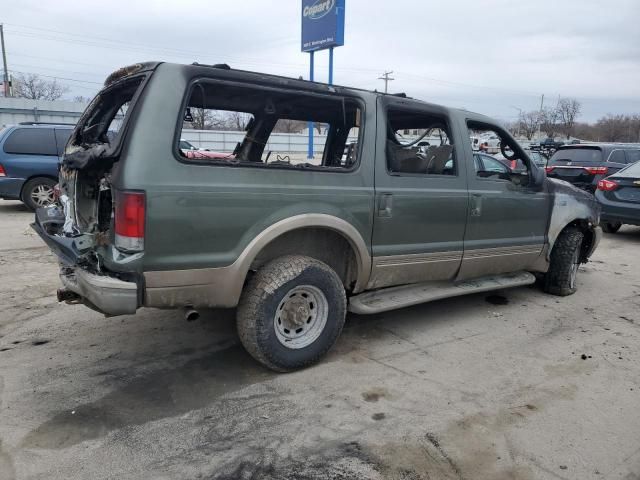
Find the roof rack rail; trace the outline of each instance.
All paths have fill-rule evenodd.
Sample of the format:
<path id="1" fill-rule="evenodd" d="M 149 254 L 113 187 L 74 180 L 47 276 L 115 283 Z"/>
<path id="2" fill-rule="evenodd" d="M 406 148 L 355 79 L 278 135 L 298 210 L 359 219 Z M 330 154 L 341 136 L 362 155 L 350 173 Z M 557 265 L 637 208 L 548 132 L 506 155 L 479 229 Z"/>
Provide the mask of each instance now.
<path id="1" fill-rule="evenodd" d="M 217 68 L 227 70 L 231 70 L 231 68 L 228 64 L 224 63 L 215 64 L 211 65 L 203 64 L 197 62 L 193 62 L 192 65 L 197 66 L 204 66 L 213 68 Z"/>
<path id="2" fill-rule="evenodd" d="M 75 123 L 52 122 L 39 122 L 35 121 L 31 122 L 28 121 L 24 122 L 20 122 L 17 124 L 22 125 L 49 125 L 70 126 L 74 126 L 77 124 Z"/>

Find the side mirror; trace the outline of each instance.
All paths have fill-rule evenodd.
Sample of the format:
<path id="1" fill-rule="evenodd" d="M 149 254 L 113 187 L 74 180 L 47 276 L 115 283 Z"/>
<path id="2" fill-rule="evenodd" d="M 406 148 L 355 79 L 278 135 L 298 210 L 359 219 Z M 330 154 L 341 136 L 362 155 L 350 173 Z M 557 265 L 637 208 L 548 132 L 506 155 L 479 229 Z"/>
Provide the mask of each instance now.
<path id="1" fill-rule="evenodd" d="M 546 172 L 543 168 L 535 167 L 532 178 L 533 182 L 532 182 L 534 187 L 538 190 L 542 189 L 544 185 L 546 177 Z"/>

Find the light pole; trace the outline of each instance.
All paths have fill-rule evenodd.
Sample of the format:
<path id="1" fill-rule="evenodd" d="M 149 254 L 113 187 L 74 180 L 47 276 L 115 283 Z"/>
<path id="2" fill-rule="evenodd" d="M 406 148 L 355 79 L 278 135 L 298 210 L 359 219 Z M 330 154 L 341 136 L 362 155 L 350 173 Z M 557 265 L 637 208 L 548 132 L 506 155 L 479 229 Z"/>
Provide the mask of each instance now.
<path id="1" fill-rule="evenodd" d="M 520 131 L 522 115 L 522 111 L 524 111 L 520 108 L 512 105 L 510 105 L 510 108 L 512 108 L 518 111 L 517 130 L 517 137 L 520 137 Z"/>

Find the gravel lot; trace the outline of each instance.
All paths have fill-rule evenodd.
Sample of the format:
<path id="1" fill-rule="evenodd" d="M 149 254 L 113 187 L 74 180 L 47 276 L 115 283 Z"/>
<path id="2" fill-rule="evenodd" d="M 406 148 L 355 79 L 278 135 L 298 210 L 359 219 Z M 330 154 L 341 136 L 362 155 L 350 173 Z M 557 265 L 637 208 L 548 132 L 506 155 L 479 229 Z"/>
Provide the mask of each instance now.
<path id="1" fill-rule="evenodd" d="M 58 281 L 56 260 L 28 227 L 32 216 L 17 201 L 0 204 L 0 479 L 204 478 L 209 479 L 584 479 L 640 479 L 640 228 L 625 227 L 616 235 L 605 236 L 591 263 L 581 268 L 578 293 L 568 298 L 551 297 L 534 286 L 452 299 L 373 316 L 349 316 L 342 338 L 326 359 L 317 366 L 293 374 L 277 375 L 258 366 L 240 347 L 234 330 L 233 311 L 204 312 L 199 322 L 185 323 L 181 312 L 142 310 L 137 315 L 106 319 L 85 307 L 58 304 L 55 297 Z"/>

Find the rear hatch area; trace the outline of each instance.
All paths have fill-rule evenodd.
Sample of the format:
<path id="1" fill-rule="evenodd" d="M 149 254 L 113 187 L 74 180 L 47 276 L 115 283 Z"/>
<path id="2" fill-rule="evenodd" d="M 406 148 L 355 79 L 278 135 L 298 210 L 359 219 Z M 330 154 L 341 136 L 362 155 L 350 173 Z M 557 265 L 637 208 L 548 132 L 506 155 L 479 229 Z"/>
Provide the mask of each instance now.
<path id="1" fill-rule="evenodd" d="M 66 146 L 59 170 L 58 204 L 37 210 L 33 228 L 60 259 L 62 283 L 66 286 L 58 294 L 58 298 L 69 303 L 83 303 L 107 315 L 133 313 L 141 304 L 141 276 L 131 271 L 117 271 L 105 265 L 105 259 L 114 256 L 114 250 L 118 248 L 118 210 L 114 200 L 122 196 L 113 183 L 113 174 L 117 168 L 127 131 L 128 121 L 149 75 L 141 72 L 146 64 L 138 64 L 138 75 L 131 75 L 132 66 L 121 70 L 107 79 L 106 86 L 87 107 Z M 124 237 L 123 254 L 142 256 L 144 243 Z M 120 216 L 120 229 L 128 226 L 127 232 L 131 231 L 127 210 Z M 144 236 L 144 217 L 142 217 L 142 232 L 140 232 L 140 221 L 136 218 L 137 236 Z"/>

